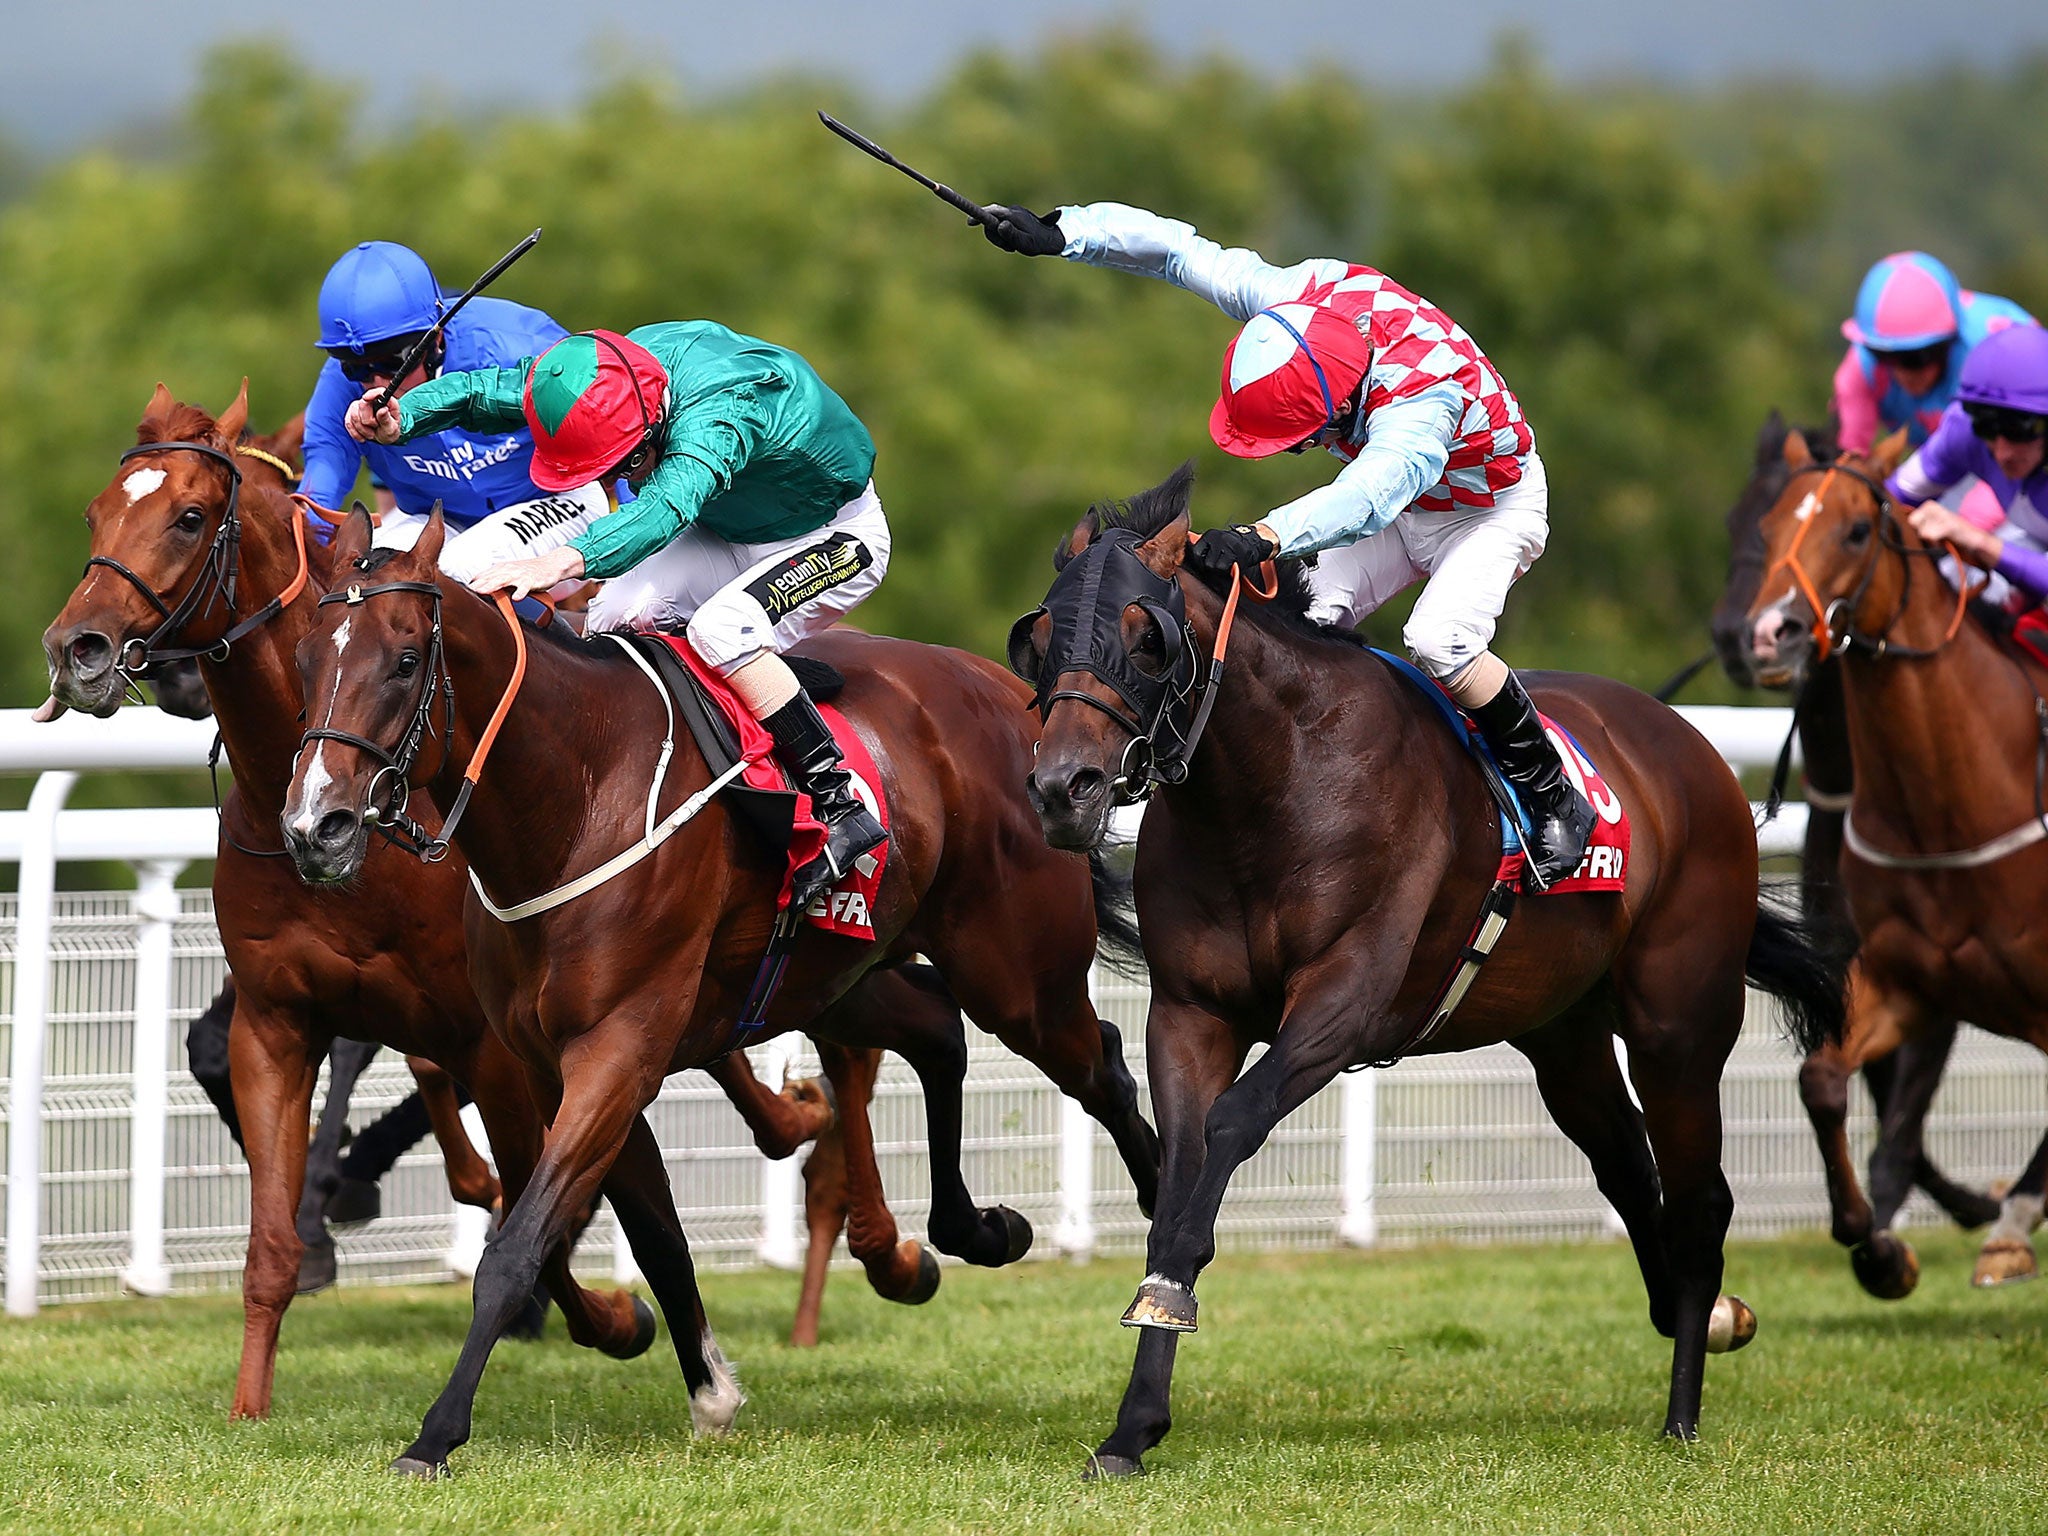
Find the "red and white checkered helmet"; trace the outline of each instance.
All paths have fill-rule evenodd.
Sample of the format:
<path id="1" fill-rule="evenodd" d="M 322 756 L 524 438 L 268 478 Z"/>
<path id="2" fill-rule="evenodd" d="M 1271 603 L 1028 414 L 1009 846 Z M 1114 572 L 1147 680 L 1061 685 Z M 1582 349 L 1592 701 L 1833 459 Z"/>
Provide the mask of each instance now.
<path id="1" fill-rule="evenodd" d="M 1324 304 L 1291 301 L 1262 311 L 1247 322 L 1224 353 L 1221 395 L 1210 417 L 1211 438 L 1225 451 L 1242 458 L 1261 458 L 1292 448 L 1336 420 L 1370 366 L 1373 347 L 1361 327 L 1370 315 L 1353 318 Z"/>

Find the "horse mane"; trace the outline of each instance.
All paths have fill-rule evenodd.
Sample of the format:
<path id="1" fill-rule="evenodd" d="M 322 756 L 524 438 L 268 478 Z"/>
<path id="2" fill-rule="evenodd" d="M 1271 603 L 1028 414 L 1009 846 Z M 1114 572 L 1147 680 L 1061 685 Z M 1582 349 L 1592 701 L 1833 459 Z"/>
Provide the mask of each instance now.
<path id="1" fill-rule="evenodd" d="M 1189 510 L 1195 473 L 1194 460 L 1183 461 L 1162 483 L 1122 500 L 1093 503 L 1082 520 L 1090 542 L 1110 528 L 1125 528 L 1141 538 L 1151 538 Z M 1274 563 L 1279 594 L 1267 603 L 1242 603 L 1238 615 L 1310 639 L 1337 642 L 1353 648 L 1368 648 L 1371 642 L 1357 632 L 1324 623 L 1312 617 L 1313 598 L 1306 572 L 1314 557 L 1277 559 Z M 1186 574 L 1220 596 L 1228 596 L 1228 576 L 1212 577 L 1186 566 Z M 1055 550 L 1055 567 L 1062 566 L 1071 545 L 1065 538 Z"/>

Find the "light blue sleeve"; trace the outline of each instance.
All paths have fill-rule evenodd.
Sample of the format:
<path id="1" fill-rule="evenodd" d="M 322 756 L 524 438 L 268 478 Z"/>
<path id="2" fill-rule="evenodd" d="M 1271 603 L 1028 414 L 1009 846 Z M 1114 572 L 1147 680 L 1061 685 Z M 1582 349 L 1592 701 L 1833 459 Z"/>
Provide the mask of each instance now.
<path id="1" fill-rule="evenodd" d="M 1457 387 L 1446 384 L 1377 408 L 1369 418 L 1369 437 L 1356 458 L 1329 484 L 1272 511 L 1262 519 L 1280 541 L 1280 555 L 1297 556 L 1345 545 L 1383 529 L 1442 478 L 1466 403 Z"/>
<path id="2" fill-rule="evenodd" d="M 1297 297 L 1313 280 L 1334 281 L 1350 270 L 1345 263 L 1331 259 L 1314 259 L 1284 268 L 1270 264 L 1256 252 L 1245 248 L 1226 248 L 1197 234 L 1191 225 L 1126 205 L 1109 202 L 1060 208 L 1056 216 L 1067 242 L 1062 254 L 1067 260 L 1159 278 L 1204 298 L 1242 322 L 1264 309 Z"/>

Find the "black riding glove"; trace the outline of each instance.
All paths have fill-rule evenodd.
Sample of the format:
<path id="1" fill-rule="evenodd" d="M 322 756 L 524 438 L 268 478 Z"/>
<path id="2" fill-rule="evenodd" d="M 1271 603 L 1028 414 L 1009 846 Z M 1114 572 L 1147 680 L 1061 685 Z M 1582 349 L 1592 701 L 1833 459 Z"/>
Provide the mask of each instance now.
<path id="1" fill-rule="evenodd" d="M 986 238 L 1001 249 L 1029 256 L 1060 255 L 1064 249 L 1065 237 L 1060 230 L 1056 211 L 1040 217 L 1021 207 L 996 205 L 990 210 L 998 216 L 996 224 L 983 226 Z"/>
<path id="2" fill-rule="evenodd" d="M 1202 574 L 1213 577 L 1226 576 L 1234 565 L 1243 567 L 1249 575 L 1256 575 L 1260 566 L 1277 555 L 1278 546 L 1250 525 L 1210 530 L 1189 546 L 1185 562 Z"/>

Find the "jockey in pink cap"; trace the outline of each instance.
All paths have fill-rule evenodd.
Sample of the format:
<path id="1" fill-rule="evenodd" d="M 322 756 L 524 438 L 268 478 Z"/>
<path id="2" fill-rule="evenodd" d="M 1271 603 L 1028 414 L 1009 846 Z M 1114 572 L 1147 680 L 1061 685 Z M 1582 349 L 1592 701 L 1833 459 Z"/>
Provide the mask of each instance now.
<path id="1" fill-rule="evenodd" d="M 1530 812 L 1529 865 L 1533 885 L 1544 888 L 1578 868 L 1595 812 L 1570 780 L 1520 680 L 1489 648 L 1509 587 L 1542 554 L 1548 535 L 1546 478 L 1519 403 L 1471 337 L 1442 311 L 1372 268 L 1327 258 L 1279 268 L 1249 249 L 1225 249 L 1184 223 L 1122 204 L 1100 203 L 1040 215 L 1005 207 L 987 237 L 999 247 L 1162 278 L 1206 299 L 1245 324 L 1225 352 L 1221 392 L 1209 426 L 1224 451 L 1247 459 L 1323 446 L 1345 463 L 1334 482 L 1270 512 L 1255 525 L 1211 531 L 1189 550 L 1189 564 L 1213 576 L 1276 556 L 1317 556 L 1307 573 L 1323 619 L 1348 629 L 1416 581 L 1427 580 L 1403 633 L 1415 659 L 1470 715 Z"/>
<path id="2" fill-rule="evenodd" d="M 2032 316 L 2008 299 L 1962 289 L 1947 265 L 1925 252 L 1907 251 L 1890 254 L 1873 265 L 1860 285 L 1853 317 L 1842 323 L 1842 335 L 1851 343 L 1835 373 L 1833 400 L 1842 451 L 1868 456 L 1880 436 L 1905 428 L 1912 448 L 1926 441 L 1955 397 L 1967 358 L 1988 336 L 2011 325 L 2031 323 Z M 1997 528 L 2003 519 L 1997 500 L 1979 481 L 1971 480 L 1954 488 L 1947 503 L 1980 528 Z"/>

